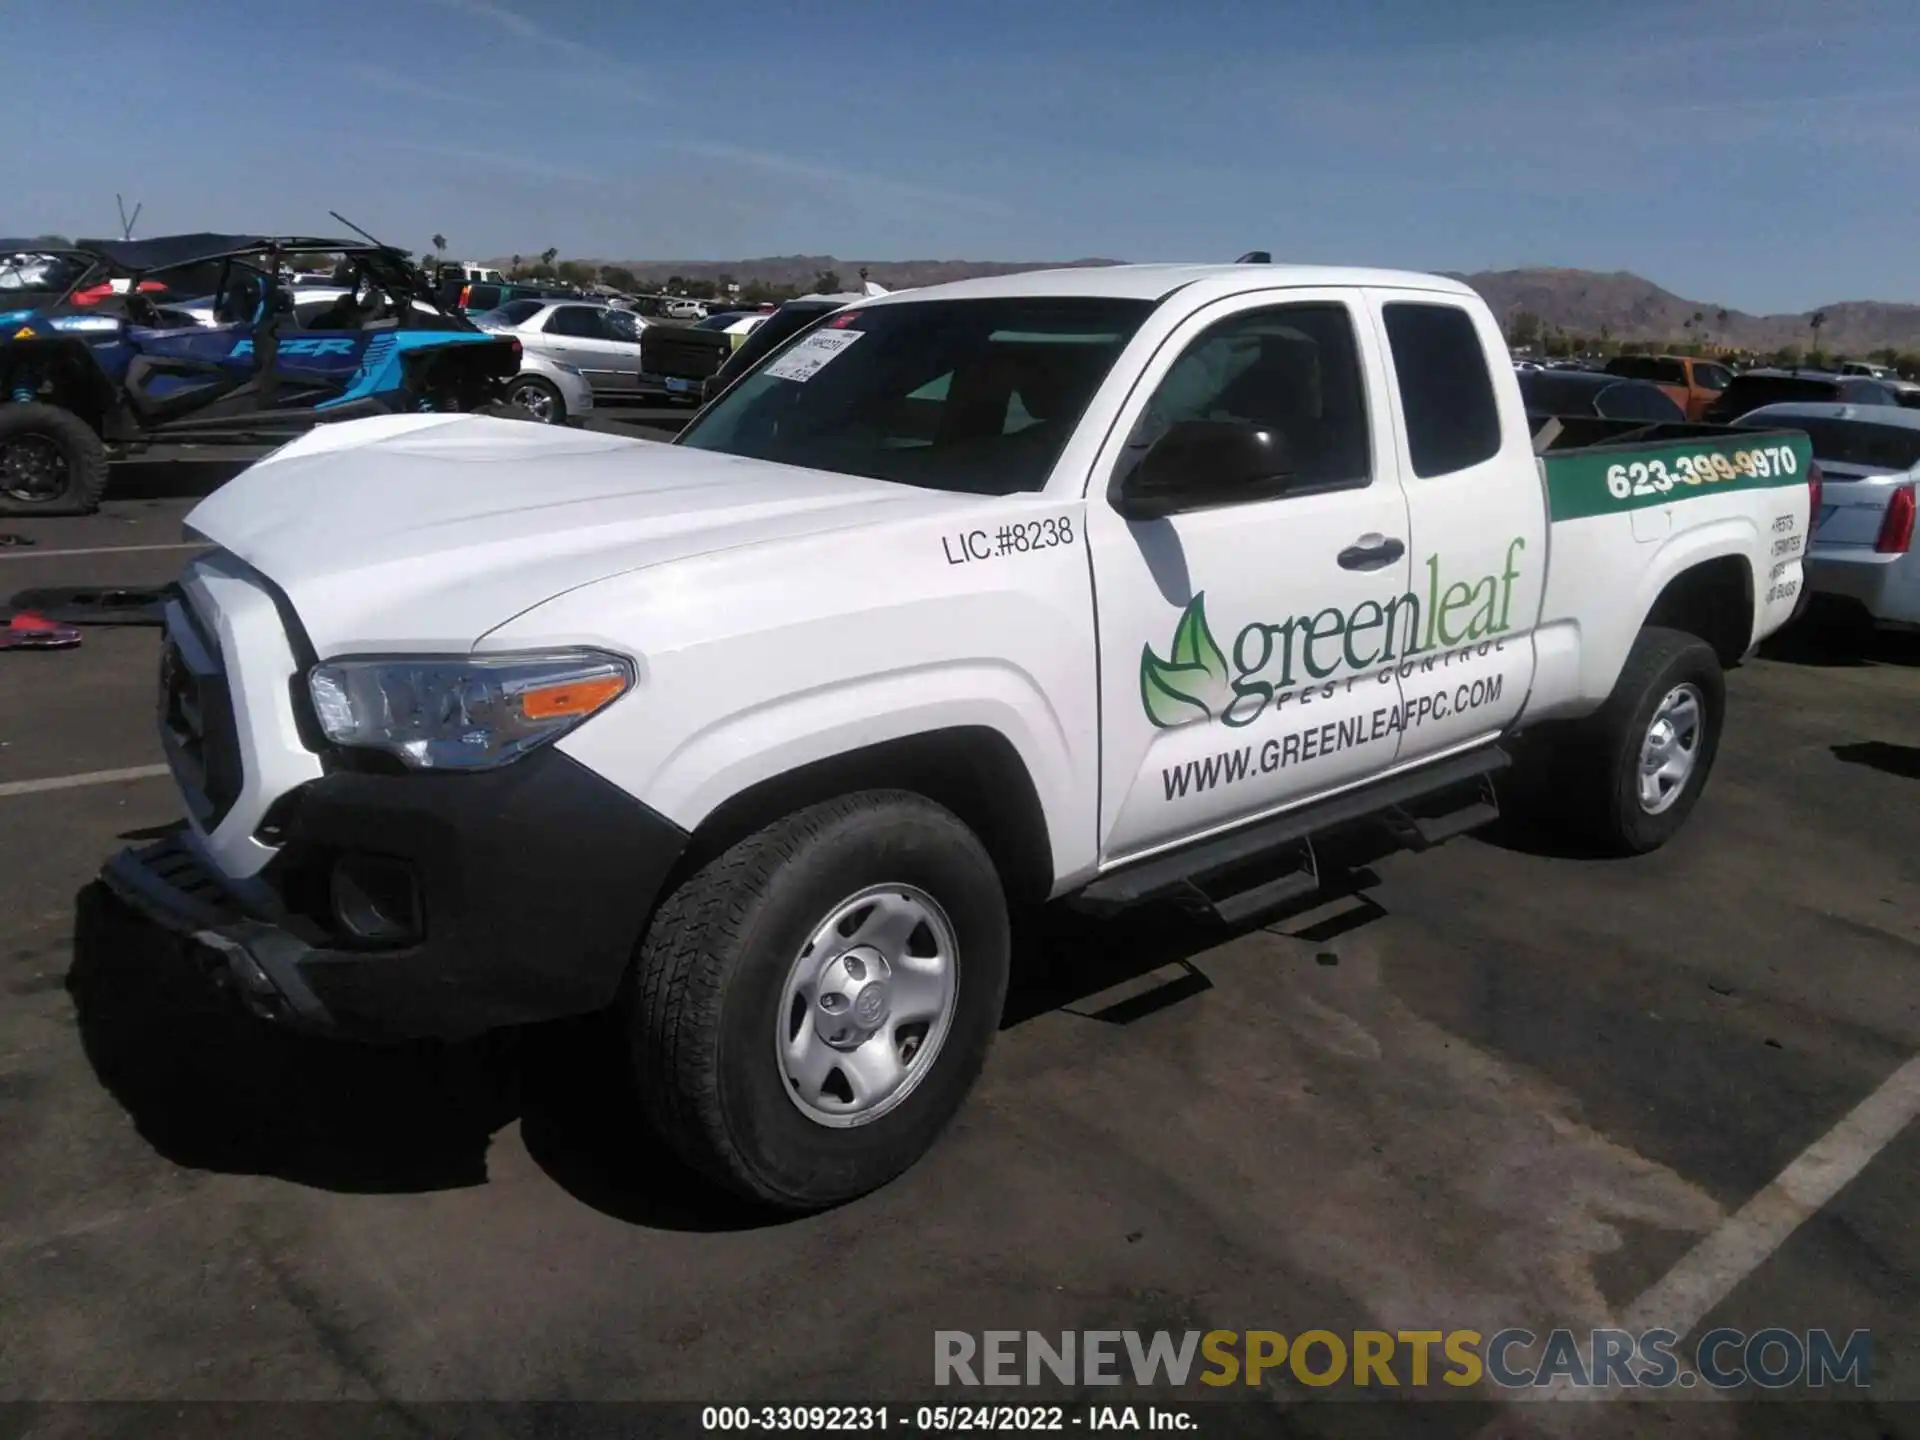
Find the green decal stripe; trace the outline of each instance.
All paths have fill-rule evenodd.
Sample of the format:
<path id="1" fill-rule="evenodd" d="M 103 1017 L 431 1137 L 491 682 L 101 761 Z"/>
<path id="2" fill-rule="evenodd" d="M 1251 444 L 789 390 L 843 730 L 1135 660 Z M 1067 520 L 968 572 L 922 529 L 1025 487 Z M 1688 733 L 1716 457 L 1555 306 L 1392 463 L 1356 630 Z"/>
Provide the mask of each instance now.
<path id="1" fill-rule="evenodd" d="M 1555 522 L 1622 512 L 1738 490 L 1805 485 L 1812 456 L 1809 439 L 1800 432 L 1755 432 L 1737 439 L 1578 450 L 1544 457 L 1550 516 Z"/>

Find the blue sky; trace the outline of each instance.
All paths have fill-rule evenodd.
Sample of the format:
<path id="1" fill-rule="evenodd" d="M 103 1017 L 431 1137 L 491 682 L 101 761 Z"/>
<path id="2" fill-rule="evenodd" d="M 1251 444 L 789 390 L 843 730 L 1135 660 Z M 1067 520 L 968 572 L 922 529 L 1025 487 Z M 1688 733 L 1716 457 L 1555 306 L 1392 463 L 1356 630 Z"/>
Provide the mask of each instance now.
<path id="1" fill-rule="evenodd" d="M 1226 259 L 1259 247 L 1282 259 L 1466 270 L 1540 264 L 1632 270 L 1690 297 L 1754 311 L 1795 310 L 1846 299 L 1920 300 L 1920 5 L 1911 0 L 1164 0 L 1026 0 L 539 4 L 531 0 L 204 0 L 170 11 L 145 0 L 10 0 L 8 86 L 5 232 L 110 233 L 115 191 L 145 202 L 139 234 L 198 229 L 333 231 L 329 208 L 410 249 L 443 232 L 461 256 L 540 251 L 605 258 L 732 258 L 797 252 L 880 259 Z"/>

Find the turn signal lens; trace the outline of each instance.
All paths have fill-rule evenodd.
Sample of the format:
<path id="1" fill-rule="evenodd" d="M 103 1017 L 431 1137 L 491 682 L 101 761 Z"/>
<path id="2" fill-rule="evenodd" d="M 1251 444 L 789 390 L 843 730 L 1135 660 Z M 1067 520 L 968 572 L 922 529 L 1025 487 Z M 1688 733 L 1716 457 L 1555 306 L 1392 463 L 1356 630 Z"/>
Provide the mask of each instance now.
<path id="1" fill-rule="evenodd" d="M 521 691 L 519 696 L 522 715 L 529 720 L 551 720 L 589 715 L 621 694 L 628 684 L 623 676 L 611 676 L 542 686 Z"/>

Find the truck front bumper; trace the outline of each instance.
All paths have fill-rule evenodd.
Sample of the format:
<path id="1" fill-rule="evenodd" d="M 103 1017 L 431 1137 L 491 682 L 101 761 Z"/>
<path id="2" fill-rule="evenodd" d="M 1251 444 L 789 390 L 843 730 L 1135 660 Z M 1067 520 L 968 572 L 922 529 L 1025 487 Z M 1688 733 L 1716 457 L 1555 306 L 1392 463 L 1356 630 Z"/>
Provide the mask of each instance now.
<path id="1" fill-rule="evenodd" d="M 333 773 L 300 788 L 276 811 L 280 855 L 257 877 L 234 882 L 213 867 L 187 827 L 153 844 L 122 850 L 101 871 L 108 888 L 149 920 L 188 940 L 210 978 L 263 1018 L 301 1029 L 356 1039 L 463 1038 L 497 1028 L 600 1010 L 612 1002 L 663 884 L 688 842 L 684 832 L 571 758 L 549 749 L 497 771 L 461 775 Z"/>

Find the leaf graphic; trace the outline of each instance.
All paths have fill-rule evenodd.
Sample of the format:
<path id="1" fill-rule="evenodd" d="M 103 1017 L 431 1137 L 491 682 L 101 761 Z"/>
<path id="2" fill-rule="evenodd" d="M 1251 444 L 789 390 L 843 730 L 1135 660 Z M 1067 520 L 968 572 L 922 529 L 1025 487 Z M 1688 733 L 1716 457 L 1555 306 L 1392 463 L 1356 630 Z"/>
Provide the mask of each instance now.
<path id="1" fill-rule="evenodd" d="M 1196 593 L 1183 612 L 1175 630 L 1170 657 L 1174 666 L 1197 666 L 1204 670 L 1217 689 L 1228 685 L 1228 672 L 1226 660 L 1210 633 L 1204 613 L 1204 592 Z"/>
<path id="2" fill-rule="evenodd" d="M 1159 660 L 1148 646 L 1143 646 L 1140 670 L 1141 694 L 1146 715 L 1157 728 L 1171 728 L 1209 718 L 1212 712 L 1207 699 L 1213 677 L 1200 665 L 1175 665 Z"/>

